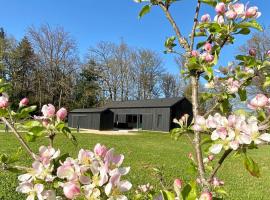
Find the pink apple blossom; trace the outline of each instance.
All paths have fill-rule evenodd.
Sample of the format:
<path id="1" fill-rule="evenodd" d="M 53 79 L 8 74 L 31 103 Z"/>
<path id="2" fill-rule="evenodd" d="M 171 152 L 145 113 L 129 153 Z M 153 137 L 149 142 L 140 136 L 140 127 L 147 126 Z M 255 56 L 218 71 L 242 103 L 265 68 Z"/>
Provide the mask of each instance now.
<path id="1" fill-rule="evenodd" d="M 221 2 L 222 3 L 218 3 L 215 8 L 215 10 L 219 15 L 220 13 L 220 15 L 225 13 L 226 9 L 226 7 L 225 3 Z"/>
<path id="2" fill-rule="evenodd" d="M 199 52 L 195 50 L 192 50 L 191 53 L 192 57 L 198 57 L 199 56 Z"/>
<path id="3" fill-rule="evenodd" d="M 42 200 L 44 199 L 42 195 L 42 193 L 44 189 L 44 185 L 42 184 L 37 184 L 33 185 L 32 183 L 28 182 L 22 182 L 24 183 L 20 183 L 20 184 L 16 189 L 17 192 L 23 193 L 28 195 L 27 200 L 34 200 L 36 196 L 39 199 L 37 200 Z"/>
<path id="4" fill-rule="evenodd" d="M 263 94 L 258 94 L 252 99 L 251 100 L 248 105 L 249 108 L 254 110 L 258 109 L 263 108 L 269 104 L 268 98 Z"/>
<path id="5" fill-rule="evenodd" d="M 245 14 L 245 8 L 244 4 L 240 3 L 236 3 L 232 5 L 232 9 L 237 13 L 238 17 L 243 17 Z"/>
<path id="6" fill-rule="evenodd" d="M 76 199 L 74 198 L 80 194 L 80 186 L 78 184 L 71 182 L 66 182 L 68 183 L 64 183 L 63 188 L 64 195 L 69 199 Z"/>
<path id="7" fill-rule="evenodd" d="M 212 200 L 212 193 L 207 191 L 203 192 L 202 192 L 199 198 L 199 200 Z"/>
<path id="8" fill-rule="evenodd" d="M 106 154 L 108 150 L 107 150 L 106 146 L 102 145 L 99 143 L 94 147 L 94 153 L 99 156 L 101 157 L 105 157 Z"/>
<path id="9" fill-rule="evenodd" d="M 207 62 L 209 63 L 213 61 L 214 60 L 214 56 L 209 53 L 205 53 L 203 54 L 202 55 L 202 59 Z"/>
<path id="10" fill-rule="evenodd" d="M 29 103 L 29 99 L 28 98 L 24 98 L 20 101 L 19 106 L 20 107 L 24 107 L 28 105 Z"/>
<path id="11" fill-rule="evenodd" d="M 0 108 L 4 109 L 8 107 L 9 103 L 8 96 L 7 95 L 3 93 L 1 97 L 0 95 Z"/>
<path id="12" fill-rule="evenodd" d="M 232 20 L 236 19 L 237 15 L 237 13 L 233 10 L 228 10 L 225 14 L 225 15 L 228 19 Z"/>
<path id="13" fill-rule="evenodd" d="M 181 189 L 183 188 L 183 181 L 180 179 L 175 179 L 174 182 L 173 187 L 174 185 L 174 191 L 176 192 L 177 196 L 178 197 L 179 197 L 181 193 Z"/>
<path id="14" fill-rule="evenodd" d="M 270 50 L 268 50 L 266 54 L 268 54 L 266 55 L 270 57 Z"/>
<path id="15" fill-rule="evenodd" d="M 214 21 L 218 23 L 220 25 L 224 24 L 225 20 L 223 16 L 221 15 L 216 15 L 214 19 Z"/>
<path id="16" fill-rule="evenodd" d="M 252 56 L 256 56 L 256 49 L 255 48 L 251 48 L 250 50 L 249 48 L 249 55 Z"/>
<path id="17" fill-rule="evenodd" d="M 204 22 L 210 22 L 211 20 L 211 18 L 209 14 L 204 14 L 203 16 L 202 14 L 201 21 Z"/>
<path id="18" fill-rule="evenodd" d="M 226 81 L 227 87 L 227 91 L 232 94 L 238 92 L 239 89 L 241 85 L 239 81 L 237 80 L 232 79 L 234 78 L 230 78 Z"/>
<path id="19" fill-rule="evenodd" d="M 251 7 L 246 10 L 245 17 L 248 18 L 257 18 L 261 16 L 261 12 L 258 12 L 258 7 L 254 6 L 252 7 Z"/>
<path id="20" fill-rule="evenodd" d="M 211 44 L 207 42 L 206 44 L 205 42 L 204 49 L 205 50 L 208 52 L 210 52 L 212 49 L 212 45 Z"/>
<path id="21" fill-rule="evenodd" d="M 49 105 L 43 105 L 41 112 L 43 113 L 43 116 L 49 118 L 54 117 L 55 113 L 55 107 L 51 104 L 47 104 Z"/>
<path id="22" fill-rule="evenodd" d="M 60 108 L 57 112 L 56 114 L 57 118 L 58 119 L 63 121 L 63 119 L 64 121 L 67 115 L 67 111 L 66 108 Z"/>

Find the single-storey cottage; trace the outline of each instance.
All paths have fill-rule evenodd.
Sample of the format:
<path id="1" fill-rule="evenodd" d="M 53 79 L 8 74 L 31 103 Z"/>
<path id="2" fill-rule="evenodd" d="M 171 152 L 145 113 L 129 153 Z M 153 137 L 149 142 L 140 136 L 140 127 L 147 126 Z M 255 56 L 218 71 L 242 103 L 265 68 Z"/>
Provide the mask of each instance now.
<path id="1" fill-rule="evenodd" d="M 102 107 L 97 108 L 81 109 L 77 109 L 73 110 L 69 113 L 68 120 L 69 127 L 78 128 L 104 130 L 109 130 L 114 128 L 127 129 L 137 129 L 148 130 L 161 131 L 168 132 L 177 125 L 172 122 L 174 118 L 180 119 L 179 118 L 186 113 L 190 115 L 190 121 L 192 118 L 192 106 L 190 102 L 184 97 L 180 98 L 167 98 L 159 99 L 141 100 L 119 101 L 113 101 L 109 103 Z"/>

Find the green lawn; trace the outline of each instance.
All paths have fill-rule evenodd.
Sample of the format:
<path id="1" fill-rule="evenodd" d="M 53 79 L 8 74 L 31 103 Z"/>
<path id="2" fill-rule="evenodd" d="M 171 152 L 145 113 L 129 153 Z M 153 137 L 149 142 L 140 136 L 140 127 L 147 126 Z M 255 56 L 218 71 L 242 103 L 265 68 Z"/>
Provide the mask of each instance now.
<path id="1" fill-rule="evenodd" d="M 56 139 L 55 145 L 64 152 L 68 152 L 75 157 L 80 148 L 91 148 L 98 142 L 102 143 L 110 147 L 115 147 L 118 153 L 122 153 L 126 156 L 124 166 L 131 166 L 131 172 L 126 178 L 132 182 L 135 189 L 137 185 L 149 182 L 155 185 L 158 184 L 158 179 L 153 171 L 153 167 L 159 167 L 164 166 L 164 175 L 167 184 L 172 184 L 174 177 L 179 177 L 187 181 L 192 178 L 187 169 L 189 165 L 187 155 L 192 150 L 187 141 L 184 137 L 179 141 L 172 140 L 168 134 L 152 133 L 148 132 L 133 136 L 119 136 L 97 135 L 82 133 L 76 135 L 79 145 L 78 147 L 74 147 L 71 143 L 61 136 Z M 238 200 L 255 199 L 270 199 L 270 150 L 267 146 L 258 150 L 253 151 L 251 155 L 256 161 L 260 163 L 262 178 L 255 178 L 250 176 L 244 169 L 241 158 L 231 157 L 227 160 L 224 166 L 219 173 L 219 177 L 225 181 L 227 191 L 230 195 L 228 199 Z M 25 199 L 15 192 L 17 181 L 16 174 L 9 173 L 0 171 L 0 200 L 6 200 Z M 0 133 L 0 140 L 1 152 L 11 152 L 16 150 L 18 143 L 14 137 L 10 134 Z M 36 151 L 41 144 L 47 144 L 47 140 L 43 139 L 31 145 Z M 28 155 L 24 153 L 21 165 L 32 163 Z"/>

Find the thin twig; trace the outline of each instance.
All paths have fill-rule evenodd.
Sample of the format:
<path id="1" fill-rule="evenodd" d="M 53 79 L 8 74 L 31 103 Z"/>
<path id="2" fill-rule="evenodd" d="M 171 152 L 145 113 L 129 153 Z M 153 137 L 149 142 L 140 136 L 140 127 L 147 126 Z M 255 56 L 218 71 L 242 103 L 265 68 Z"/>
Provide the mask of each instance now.
<path id="1" fill-rule="evenodd" d="M 26 150 L 29 155 L 34 159 L 35 159 L 35 155 L 28 145 L 24 140 L 17 130 L 16 131 L 15 127 L 12 126 L 5 117 L 1 117 L 1 119 L 12 131 L 16 137 L 22 145 Z"/>
<path id="2" fill-rule="evenodd" d="M 190 48 L 188 42 L 182 35 L 179 28 L 176 23 L 168 9 L 168 7 L 160 0 L 159 2 L 159 6 L 161 7 L 165 14 L 167 18 L 171 24 L 175 32 L 180 46 L 183 47 L 188 53 L 190 50 Z"/>
<path id="3" fill-rule="evenodd" d="M 222 165 L 222 164 L 227 157 L 232 151 L 232 149 L 227 149 L 229 150 L 226 150 L 218 162 L 217 166 L 216 166 L 211 174 L 209 179 L 208 182 L 211 182 L 214 177 L 219 169 Z"/>
<path id="4" fill-rule="evenodd" d="M 215 105 L 211 107 L 204 115 L 204 117 L 206 117 L 212 113 L 220 103 L 218 101 L 214 104 Z"/>
<path id="5" fill-rule="evenodd" d="M 202 1 L 198 0 L 195 13 L 193 26 L 192 29 L 190 40 L 190 53 L 193 49 L 194 43 L 195 34 L 196 26 L 197 26 L 199 13 L 201 2 Z"/>
<path id="6" fill-rule="evenodd" d="M 3 170 L 10 170 L 15 169 L 16 170 L 23 171 L 27 172 L 31 170 L 31 168 L 26 167 L 22 166 L 18 166 L 18 165 L 11 166 L 4 164 L 2 167 Z"/>

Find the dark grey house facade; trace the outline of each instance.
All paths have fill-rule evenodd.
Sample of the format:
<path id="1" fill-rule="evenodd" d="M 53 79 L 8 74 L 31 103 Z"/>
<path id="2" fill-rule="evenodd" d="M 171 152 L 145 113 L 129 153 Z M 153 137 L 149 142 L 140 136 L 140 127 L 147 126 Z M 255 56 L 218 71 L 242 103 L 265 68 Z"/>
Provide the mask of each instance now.
<path id="1" fill-rule="evenodd" d="M 166 98 L 162 99 L 141 100 L 123 101 L 124 102 L 117 101 L 106 104 L 104 107 L 99 108 L 81 109 L 76 109 L 70 112 L 68 118 L 68 123 L 70 127 L 76 128 L 78 127 L 88 129 L 107 130 L 115 128 L 129 129 L 136 128 L 144 130 L 148 130 L 161 131 L 167 132 L 176 126 L 173 122 L 174 117 L 178 119 L 187 112 L 191 116 L 190 119 L 192 119 L 192 106 L 190 102 L 185 98 Z"/>

